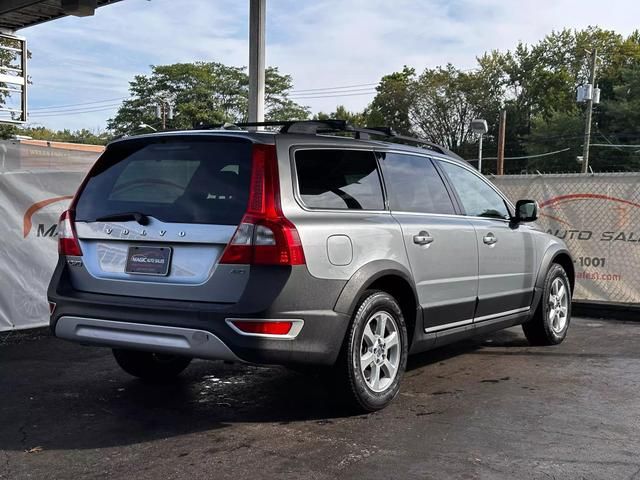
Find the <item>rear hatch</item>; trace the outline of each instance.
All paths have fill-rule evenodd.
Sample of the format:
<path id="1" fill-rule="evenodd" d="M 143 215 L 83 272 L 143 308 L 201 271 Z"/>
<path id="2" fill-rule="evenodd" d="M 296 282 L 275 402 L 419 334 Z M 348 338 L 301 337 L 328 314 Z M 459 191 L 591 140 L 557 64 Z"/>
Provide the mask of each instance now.
<path id="1" fill-rule="evenodd" d="M 75 227 L 82 254 L 82 262 L 73 262 L 69 269 L 73 286 L 80 291 L 120 295 L 180 300 L 232 303 L 239 299 L 248 281 L 248 265 L 219 264 L 219 259 L 240 223 L 247 208 L 251 180 L 252 142 L 240 136 L 182 135 L 145 137 L 118 142 L 109 146 L 90 173 L 75 203 Z"/>

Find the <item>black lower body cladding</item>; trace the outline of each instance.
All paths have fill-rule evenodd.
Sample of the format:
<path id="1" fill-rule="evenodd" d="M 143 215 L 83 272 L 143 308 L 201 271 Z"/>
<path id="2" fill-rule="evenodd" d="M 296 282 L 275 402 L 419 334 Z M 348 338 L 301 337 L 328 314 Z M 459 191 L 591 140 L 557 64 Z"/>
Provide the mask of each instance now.
<path id="1" fill-rule="evenodd" d="M 348 315 L 334 312 L 335 303 L 346 282 L 342 281 L 317 279 L 310 274 L 305 266 L 283 267 L 252 266 L 249 281 L 240 301 L 230 304 L 151 299 L 91 293 L 75 290 L 71 284 L 67 271 L 66 261 L 63 257 L 59 262 L 51 281 L 48 292 L 49 301 L 55 303 L 56 307 L 50 321 L 51 330 L 55 336 L 57 321 L 64 316 L 107 320 L 140 324 L 157 325 L 207 331 L 219 338 L 241 360 L 254 363 L 293 365 L 298 364 L 332 365 L 337 358 L 349 321 Z M 226 322 L 226 318 L 289 319 L 304 319 L 304 326 L 296 338 L 291 340 L 239 335 Z"/>

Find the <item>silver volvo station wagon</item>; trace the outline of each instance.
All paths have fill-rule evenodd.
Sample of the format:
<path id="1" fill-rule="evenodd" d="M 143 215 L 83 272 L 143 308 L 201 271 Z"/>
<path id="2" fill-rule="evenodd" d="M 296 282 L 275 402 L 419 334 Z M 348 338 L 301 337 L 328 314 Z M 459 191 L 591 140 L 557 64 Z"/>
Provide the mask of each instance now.
<path id="1" fill-rule="evenodd" d="M 361 128 L 338 121 L 264 122 L 272 131 L 254 130 L 257 124 L 185 131 L 174 131 L 124 138 L 110 144 L 89 173 L 59 223 L 59 260 L 48 290 L 51 329 L 55 336 L 79 343 L 112 348 L 117 363 L 130 375 L 160 381 L 180 374 L 194 358 L 304 367 L 325 366 L 339 380 L 346 400 L 365 412 L 383 408 L 397 395 L 409 355 L 462 339 L 521 324 L 530 344 L 551 345 L 563 342 L 569 326 L 574 275 L 573 261 L 564 242 L 536 228 L 537 204 L 523 199 L 514 206 L 496 187 L 452 152 L 423 140 L 401 137 L 388 128 Z"/>

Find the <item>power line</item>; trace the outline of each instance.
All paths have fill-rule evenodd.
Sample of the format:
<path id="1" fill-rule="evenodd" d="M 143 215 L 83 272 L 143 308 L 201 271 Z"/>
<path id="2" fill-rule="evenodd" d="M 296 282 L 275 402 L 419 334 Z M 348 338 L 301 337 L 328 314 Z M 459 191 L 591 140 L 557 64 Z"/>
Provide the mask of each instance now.
<path id="1" fill-rule="evenodd" d="M 48 112 L 37 113 L 33 115 L 30 115 L 30 117 L 39 118 L 53 117 L 58 116 L 73 115 L 77 115 L 102 111 L 112 110 L 119 105 L 115 104 L 116 105 L 103 106 L 99 108 L 89 109 L 83 109 L 72 111 L 68 111 L 48 113 Z"/>
<path id="2" fill-rule="evenodd" d="M 377 83 L 356 84 L 340 86 L 315 88 L 311 89 L 294 89 L 290 91 L 290 97 L 297 97 L 308 96 L 317 94 L 319 95 L 337 93 L 341 94 L 367 90 L 372 90 L 359 87 L 370 87 L 379 85 Z M 129 97 L 118 97 L 114 98 L 78 103 L 70 104 L 52 105 L 30 109 L 33 112 L 40 112 L 58 110 L 65 110 L 69 107 L 77 107 L 93 105 L 116 101 L 120 101 L 129 99 Z"/>
<path id="3" fill-rule="evenodd" d="M 299 100 L 321 98 L 347 97 L 349 96 L 372 95 L 378 92 L 375 91 L 370 91 L 366 92 L 354 93 L 332 94 L 313 95 L 309 96 L 292 96 L 288 98 L 295 100 Z"/>
<path id="4" fill-rule="evenodd" d="M 69 107 L 73 107 L 91 105 L 103 103 L 123 100 L 128 97 L 118 97 L 116 98 L 87 102 L 73 104 L 59 105 L 43 107 L 29 109 L 32 111 L 47 111 L 52 110 L 65 109 Z"/>
<path id="5" fill-rule="evenodd" d="M 291 94 L 287 93 L 281 94 L 286 96 L 295 97 L 305 96 L 320 95 L 341 94 L 363 92 L 376 92 L 378 91 L 369 87 L 363 88 L 357 88 L 345 90 L 335 91 L 322 92 L 312 93 L 314 92 L 306 93 L 295 93 Z"/>
<path id="6" fill-rule="evenodd" d="M 571 146 L 563 149 L 551 152 L 540 154 L 512 157 L 504 157 L 505 160 L 519 160 L 524 159 L 537 158 L 554 155 L 560 153 L 565 152 L 571 150 Z M 485 157 L 482 159 L 489 160 L 497 160 L 497 157 Z"/>
<path id="7" fill-rule="evenodd" d="M 331 87 L 327 87 L 307 89 L 294 89 L 291 91 L 292 93 L 311 92 L 315 92 L 333 90 L 338 90 L 354 88 L 359 87 L 367 87 L 376 86 L 380 83 L 376 82 L 376 83 L 359 84 Z"/>

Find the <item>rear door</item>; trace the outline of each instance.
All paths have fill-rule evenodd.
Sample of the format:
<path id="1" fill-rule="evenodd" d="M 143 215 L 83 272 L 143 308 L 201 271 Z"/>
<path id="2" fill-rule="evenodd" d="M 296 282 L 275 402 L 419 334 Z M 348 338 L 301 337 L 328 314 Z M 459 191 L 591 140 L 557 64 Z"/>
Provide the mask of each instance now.
<path id="1" fill-rule="evenodd" d="M 76 204 L 75 213 L 77 234 L 83 252 L 82 263 L 74 262 L 69 269 L 74 287 L 81 291 L 167 299 L 218 302 L 236 302 L 244 290 L 248 277 L 248 268 L 241 265 L 219 265 L 218 261 L 246 210 L 251 172 L 251 141 L 240 137 L 177 135 L 134 139 L 113 144 L 109 146 L 90 174 Z"/>
<path id="2" fill-rule="evenodd" d="M 442 179 L 430 159 L 422 156 L 387 152 L 379 154 L 392 215 L 400 224 L 420 303 L 424 313 L 424 330 L 428 333 L 472 324 L 478 285 L 478 263 L 475 231 L 468 219 L 456 214 L 453 203 Z"/>
<path id="3" fill-rule="evenodd" d="M 476 314 L 477 322 L 522 312 L 528 310 L 532 302 L 535 281 L 536 253 L 533 236 L 528 226 L 520 224 L 514 225 L 509 222 L 510 214 L 505 201 L 489 182 L 472 170 L 453 163 L 443 161 L 439 163 L 453 185 L 468 218 L 475 228 L 477 246 L 479 254 L 479 279 L 478 306 Z"/>

